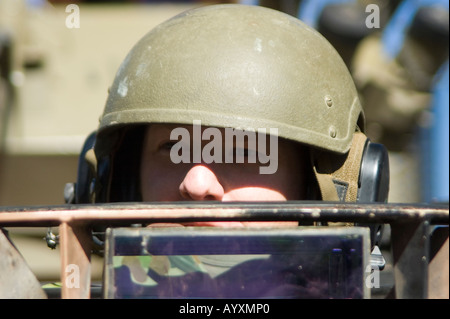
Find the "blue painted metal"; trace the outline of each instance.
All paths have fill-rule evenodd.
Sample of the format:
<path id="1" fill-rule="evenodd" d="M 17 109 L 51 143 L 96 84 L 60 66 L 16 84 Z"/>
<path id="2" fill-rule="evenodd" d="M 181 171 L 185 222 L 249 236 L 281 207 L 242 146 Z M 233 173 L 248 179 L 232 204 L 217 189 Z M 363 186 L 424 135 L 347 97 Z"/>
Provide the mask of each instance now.
<path id="1" fill-rule="evenodd" d="M 260 4 L 258 0 L 240 0 L 239 3 L 243 5 L 254 5 L 258 6 Z"/>
<path id="2" fill-rule="evenodd" d="M 430 6 L 440 6 L 444 9 L 449 10 L 449 0 L 405 0 L 401 2 L 386 26 L 382 35 L 383 50 L 388 58 L 392 59 L 396 57 L 400 51 L 403 45 L 405 37 L 411 25 L 418 10 L 423 7 Z"/>
<path id="3" fill-rule="evenodd" d="M 424 200 L 428 202 L 434 201 L 443 202 L 449 202 L 449 111 L 449 62 L 447 61 L 437 74 L 435 78 L 436 81 L 432 91 L 433 97 L 432 96 L 431 112 L 432 116 L 428 142 L 430 155 L 428 164 L 429 166 L 429 175 L 424 176 L 430 188 L 425 188 Z"/>
<path id="4" fill-rule="evenodd" d="M 327 5 L 334 4 L 344 3 L 355 2 L 355 0 L 303 0 L 299 6 L 298 13 L 297 17 L 304 22 L 313 28 L 317 28 L 319 19 L 321 14 L 323 10 Z"/>

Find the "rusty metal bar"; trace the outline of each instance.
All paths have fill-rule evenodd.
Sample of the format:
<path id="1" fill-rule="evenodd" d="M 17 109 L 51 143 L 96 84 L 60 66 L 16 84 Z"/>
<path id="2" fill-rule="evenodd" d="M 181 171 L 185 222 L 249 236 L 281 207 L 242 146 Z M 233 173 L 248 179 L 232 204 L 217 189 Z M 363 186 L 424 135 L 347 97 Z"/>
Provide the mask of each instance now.
<path id="1" fill-rule="evenodd" d="M 63 286 L 62 288 L 61 297 L 67 299 L 83 299 L 90 298 L 91 265 L 90 261 L 91 247 L 91 236 L 87 230 L 86 226 L 82 224 L 71 224 L 64 222 L 60 226 L 61 263 L 61 281 Z"/>
<path id="2" fill-rule="evenodd" d="M 156 222 L 170 222 L 175 220 L 179 222 L 209 220 L 213 221 L 242 220 L 277 221 L 281 220 L 312 221 L 384 223 L 409 222 L 426 220 L 433 224 L 449 224 L 449 206 L 436 206 L 373 204 L 374 205 L 365 204 L 301 202 L 272 203 L 254 204 L 245 203 L 233 204 L 216 203 L 212 204 L 194 204 L 190 203 L 168 204 L 135 204 L 74 205 L 42 207 L 18 208 L 4 208 L 0 213 L 0 226 L 57 226 L 63 222 L 82 222 L 100 224 L 116 224 Z"/>

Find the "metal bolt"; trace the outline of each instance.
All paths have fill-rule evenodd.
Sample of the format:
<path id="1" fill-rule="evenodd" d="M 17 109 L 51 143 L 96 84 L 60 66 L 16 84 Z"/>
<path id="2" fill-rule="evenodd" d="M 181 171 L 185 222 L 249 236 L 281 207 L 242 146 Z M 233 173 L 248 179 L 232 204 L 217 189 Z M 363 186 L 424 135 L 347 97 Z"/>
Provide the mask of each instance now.
<path id="1" fill-rule="evenodd" d="M 335 138 L 337 134 L 336 129 L 334 126 L 330 126 L 329 131 L 329 135 L 333 138 Z"/>
<path id="2" fill-rule="evenodd" d="M 332 98 L 329 96 L 325 96 L 325 100 L 326 104 L 328 107 L 332 107 L 333 103 Z"/>
<path id="3" fill-rule="evenodd" d="M 75 199 L 75 187 L 74 183 L 66 183 L 64 190 L 64 199 L 66 204 L 73 204 Z"/>
<path id="4" fill-rule="evenodd" d="M 59 236 L 54 235 L 50 226 L 47 231 L 47 233 L 44 239 L 46 240 L 48 248 L 55 249 L 59 242 Z"/>

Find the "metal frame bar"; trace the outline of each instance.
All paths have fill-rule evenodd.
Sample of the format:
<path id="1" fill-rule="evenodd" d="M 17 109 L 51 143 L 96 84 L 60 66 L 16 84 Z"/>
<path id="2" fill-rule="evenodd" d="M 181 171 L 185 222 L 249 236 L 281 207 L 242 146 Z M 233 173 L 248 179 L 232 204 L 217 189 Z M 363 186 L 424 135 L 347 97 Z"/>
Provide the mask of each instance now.
<path id="1" fill-rule="evenodd" d="M 88 231 L 88 228 L 83 225 L 71 224 L 64 222 L 60 226 L 61 263 L 61 281 L 63 285 L 61 293 L 62 298 L 67 299 L 85 299 L 90 298 L 91 264 L 90 260 L 91 248 L 91 236 Z"/>
<path id="2" fill-rule="evenodd" d="M 0 226 L 57 226 L 64 222 L 70 223 L 77 222 L 83 222 L 89 224 L 107 224 L 114 223 L 118 224 L 162 221 L 171 222 L 175 220 L 180 222 L 213 220 L 218 221 L 247 220 L 261 221 L 276 220 L 280 221 L 293 220 L 309 222 L 314 221 L 347 222 L 386 223 L 422 221 L 426 220 L 432 224 L 449 224 L 449 205 L 378 204 L 336 203 L 293 201 L 292 202 L 238 203 L 203 202 L 194 204 L 190 202 L 174 204 L 119 203 L 115 204 L 46 206 L 36 207 L 8 207 L 0 208 Z"/>
<path id="3" fill-rule="evenodd" d="M 428 270 L 429 271 L 428 292 L 428 298 L 433 299 L 449 299 L 449 226 L 445 227 L 440 227 L 434 230 L 430 238 L 430 258 Z M 443 283 L 447 283 L 447 285 L 443 285 Z"/>
<path id="4" fill-rule="evenodd" d="M 403 223 L 398 222 L 391 224 L 391 237 L 393 257 L 395 284 L 395 288 L 396 298 L 405 299 L 422 299 L 428 297 L 428 269 L 429 253 L 428 222 L 415 221 Z"/>

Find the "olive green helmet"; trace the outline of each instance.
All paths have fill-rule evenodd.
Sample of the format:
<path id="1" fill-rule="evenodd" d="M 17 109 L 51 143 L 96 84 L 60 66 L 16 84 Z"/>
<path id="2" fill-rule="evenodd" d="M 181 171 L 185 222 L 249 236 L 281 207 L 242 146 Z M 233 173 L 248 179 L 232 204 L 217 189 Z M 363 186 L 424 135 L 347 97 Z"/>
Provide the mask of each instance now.
<path id="1" fill-rule="evenodd" d="M 134 47 L 119 68 L 109 94 L 104 112 L 100 122 L 99 135 L 118 126 L 140 123 L 169 123 L 192 124 L 194 120 L 199 120 L 206 126 L 260 129 L 277 128 L 280 137 L 339 153 L 346 153 L 350 148 L 358 119 L 362 117 L 362 110 L 352 78 L 338 53 L 319 33 L 299 20 L 284 13 L 263 7 L 235 5 L 214 5 L 188 11 L 163 23 L 144 36 Z M 98 145 L 98 152 L 109 152 Z"/>
<path id="2" fill-rule="evenodd" d="M 201 120 L 202 125 L 208 126 L 270 131 L 271 128 L 277 128 L 279 137 L 308 145 L 313 149 L 313 167 L 320 185 L 323 199 L 333 200 L 338 199 L 333 186 L 332 196 L 327 196 L 330 180 L 336 181 L 334 172 L 340 170 L 340 177 L 355 180 L 354 176 L 347 178 L 348 172 L 342 172 L 343 164 L 350 155 L 356 132 L 361 130 L 364 122 L 362 108 L 350 73 L 339 55 L 326 39 L 313 29 L 292 16 L 268 8 L 228 4 L 208 6 L 188 11 L 161 24 L 147 34 L 134 46 L 121 65 L 111 87 L 97 133 L 95 145 L 95 154 L 98 162 L 97 169 L 101 187 L 99 201 L 111 201 L 111 182 L 114 178 L 114 166 L 125 164 L 129 167 L 139 167 L 125 162 L 132 157 L 139 157 L 139 147 L 141 132 L 128 134 L 127 141 L 123 142 L 125 132 L 149 123 L 172 123 L 192 125 L 195 120 Z M 122 190 L 133 193 L 137 187 L 124 187 L 124 181 L 118 176 Z M 360 167 L 361 149 L 352 158 Z M 322 164 L 323 154 L 332 154 L 332 159 Z"/>

